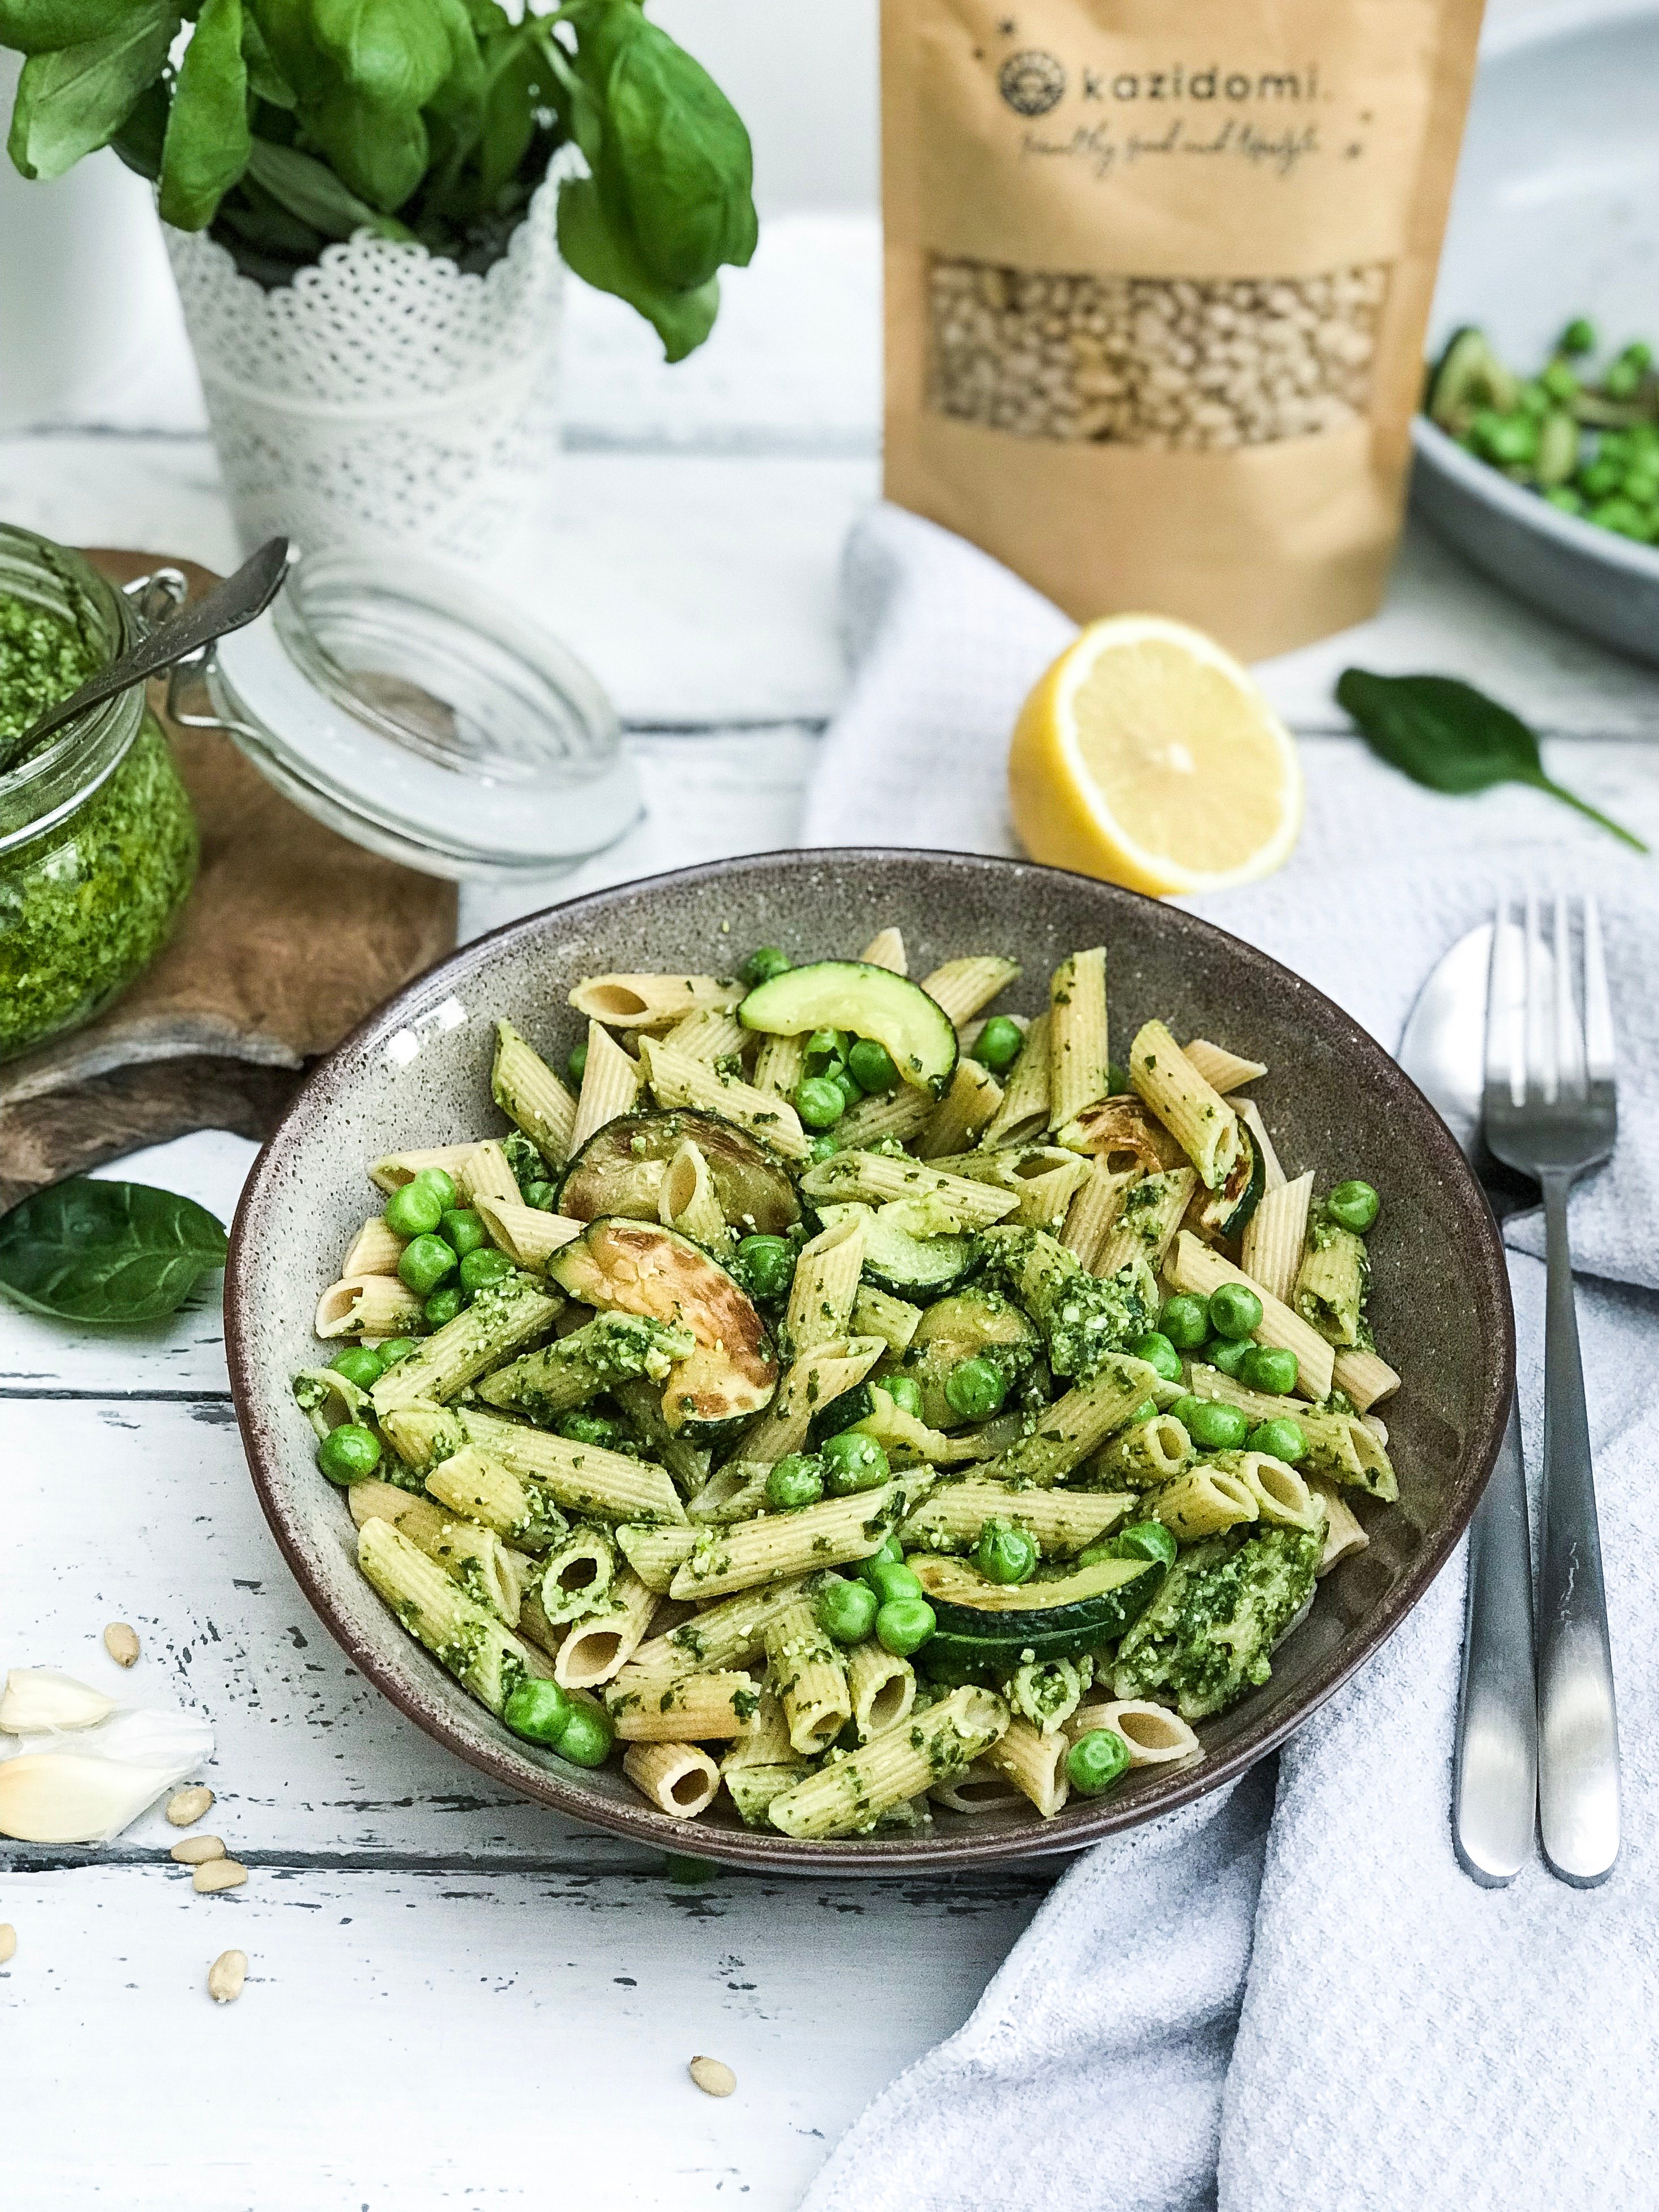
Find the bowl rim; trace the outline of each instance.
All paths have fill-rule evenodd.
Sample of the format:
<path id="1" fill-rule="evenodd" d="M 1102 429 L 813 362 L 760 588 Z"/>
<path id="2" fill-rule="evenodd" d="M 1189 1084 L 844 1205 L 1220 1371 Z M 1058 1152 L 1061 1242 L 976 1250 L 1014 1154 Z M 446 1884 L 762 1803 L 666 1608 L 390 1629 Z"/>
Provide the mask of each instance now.
<path id="1" fill-rule="evenodd" d="M 253 1485 L 272 1533 L 306 1599 L 355 1667 L 425 1733 L 492 1780 L 568 1818 L 659 1851 L 682 1851 L 695 1841 L 697 1855 L 756 1871 L 878 1875 L 1008 1865 L 1078 1851 L 1193 1802 L 1236 1780 L 1291 1736 L 1373 1656 L 1429 1589 L 1466 1529 L 1494 1464 L 1516 1390 L 1514 1312 L 1498 1226 L 1465 1158 L 1436 1109 L 1388 1052 L 1334 1001 L 1261 949 L 1187 910 L 1070 872 L 993 855 L 890 847 L 797 848 L 736 856 L 610 885 L 507 922 L 435 962 L 360 1022 L 309 1073 L 254 1161 L 233 1218 L 225 1279 L 225 1339 L 232 1397 Z M 807 1843 L 746 1829 L 712 1830 L 671 1819 L 646 1804 L 599 1798 L 506 1750 L 464 1741 L 440 1704 L 406 1692 L 380 1662 L 374 1644 L 334 1615 L 279 1504 L 276 1430 L 268 1425 L 253 1383 L 242 1255 L 288 1131 L 325 1102 L 342 1068 L 379 1036 L 404 1025 L 404 1012 L 435 990 L 487 969 L 495 949 L 544 934 L 552 918 L 575 927 L 644 891 L 701 884 L 795 862 L 846 867 L 893 861 L 1007 874 L 1018 884 L 1060 877 L 1105 902 L 1157 906 L 1161 925 L 1190 944 L 1218 939 L 1271 979 L 1288 983 L 1334 1041 L 1359 1058 L 1375 1085 L 1417 1121 L 1431 1162 L 1471 1225 L 1479 1279 L 1470 1285 L 1478 1309 L 1497 1313 L 1498 1340 L 1484 1411 L 1472 1425 L 1462 1457 L 1465 1473 L 1440 1528 L 1287 1712 L 1247 1728 L 1235 1742 L 1133 1801 L 1103 1798 L 1066 1821 L 981 1834 L 971 1827 L 925 1839 L 868 1838 Z"/>
<path id="2" fill-rule="evenodd" d="M 1575 556 L 1604 568 L 1620 572 L 1650 587 L 1659 583 L 1659 548 L 1650 547 L 1554 507 L 1535 492 L 1513 482 L 1468 452 L 1427 416 L 1419 411 L 1412 419 L 1411 434 L 1419 463 L 1464 493 L 1557 546 L 1564 556 Z"/>

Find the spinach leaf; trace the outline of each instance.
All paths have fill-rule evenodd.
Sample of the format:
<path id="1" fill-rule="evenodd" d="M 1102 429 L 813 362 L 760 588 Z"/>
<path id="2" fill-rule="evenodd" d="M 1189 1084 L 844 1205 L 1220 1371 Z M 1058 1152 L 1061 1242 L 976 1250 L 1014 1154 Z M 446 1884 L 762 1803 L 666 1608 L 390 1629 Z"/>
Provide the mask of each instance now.
<path id="1" fill-rule="evenodd" d="M 164 139 L 158 206 L 161 220 L 185 231 L 204 229 L 212 220 L 224 194 L 246 169 L 252 144 L 247 119 L 248 76 L 243 53 L 243 0 L 204 0 L 178 72 Z"/>
<path id="2" fill-rule="evenodd" d="M 715 320 L 719 301 L 718 283 L 714 278 L 696 289 L 683 291 L 665 288 L 643 264 L 631 237 L 611 222 L 592 179 L 570 179 L 561 184 L 557 212 L 557 235 L 561 256 L 576 276 L 594 287 L 623 298 L 653 325 L 664 343 L 665 359 L 672 363 L 686 356 L 705 340 Z"/>
<path id="3" fill-rule="evenodd" d="M 228 1250 L 224 1230 L 212 1214 L 187 1198 L 142 1184 L 73 1177 L 33 1194 L 0 1218 L 0 1291 L 30 1310 L 57 1318 L 99 1325 L 130 1325 L 159 1321 L 175 1312 L 201 1277 L 222 1268 Z"/>
<path id="4" fill-rule="evenodd" d="M 1510 781 L 1531 786 L 1571 806 L 1641 853 L 1650 849 L 1641 840 L 1549 777 L 1542 766 L 1538 739 L 1533 731 L 1511 711 L 1460 679 L 1425 674 L 1389 677 L 1352 667 L 1342 673 L 1336 688 L 1337 701 L 1353 720 L 1371 751 L 1429 790 L 1465 796 Z"/>
<path id="5" fill-rule="evenodd" d="M 251 149 L 247 171 L 283 207 L 330 240 L 346 240 L 360 228 L 368 228 L 384 237 L 406 240 L 411 235 L 406 227 L 354 196 L 326 165 L 295 149 L 255 138 Z"/>
<path id="6" fill-rule="evenodd" d="M 115 28 L 99 37 L 29 57 L 20 75 L 8 143 L 13 163 L 26 178 L 52 179 L 63 174 L 85 155 L 104 147 L 121 127 L 143 93 L 161 75 L 181 22 L 180 10 L 168 0 L 125 0 Z"/>
<path id="7" fill-rule="evenodd" d="M 752 155 L 748 132 L 729 102 L 702 66 L 664 32 L 635 12 L 634 34 L 620 43 L 605 86 L 605 151 L 597 174 L 602 197 L 619 196 L 642 261 L 653 276 L 674 290 L 692 290 L 710 280 L 722 264 L 746 265 L 757 241 L 757 220 L 752 199 Z"/>

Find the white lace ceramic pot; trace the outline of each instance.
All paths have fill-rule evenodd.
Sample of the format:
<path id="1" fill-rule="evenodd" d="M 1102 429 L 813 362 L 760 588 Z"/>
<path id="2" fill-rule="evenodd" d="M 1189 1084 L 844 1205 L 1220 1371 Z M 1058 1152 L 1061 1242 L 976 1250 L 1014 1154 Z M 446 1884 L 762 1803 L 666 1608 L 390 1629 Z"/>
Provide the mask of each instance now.
<path id="1" fill-rule="evenodd" d="M 538 191 L 505 256 L 483 276 L 465 274 L 422 247 L 368 236 L 330 246 L 289 285 L 268 291 L 238 271 L 229 253 L 207 234 L 163 229 L 204 389 L 227 493 L 246 549 L 282 532 L 302 548 L 419 546 L 428 553 L 474 560 L 498 551 L 517 534 L 557 454 L 556 384 L 562 271 L 555 237 L 556 186 L 551 179 Z"/>

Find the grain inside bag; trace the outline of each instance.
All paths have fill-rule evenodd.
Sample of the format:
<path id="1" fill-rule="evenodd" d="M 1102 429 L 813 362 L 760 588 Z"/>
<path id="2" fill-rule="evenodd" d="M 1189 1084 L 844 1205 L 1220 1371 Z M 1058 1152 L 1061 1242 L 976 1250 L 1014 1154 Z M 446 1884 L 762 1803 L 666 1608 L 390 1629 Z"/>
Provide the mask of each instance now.
<path id="1" fill-rule="evenodd" d="M 985 547 L 1079 619 L 1135 609 L 1193 621 L 1245 658 L 1261 658 L 1363 619 L 1378 605 L 1401 518 L 1425 329 L 1474 56 L 1480 0 L 883 0 L 887 495 Z"/>

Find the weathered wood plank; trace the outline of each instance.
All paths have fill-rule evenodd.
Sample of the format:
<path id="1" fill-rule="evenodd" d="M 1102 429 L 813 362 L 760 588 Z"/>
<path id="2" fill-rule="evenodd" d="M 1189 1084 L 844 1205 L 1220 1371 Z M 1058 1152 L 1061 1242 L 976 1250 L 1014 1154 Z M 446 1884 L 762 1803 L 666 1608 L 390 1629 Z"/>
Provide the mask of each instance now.
<path id="1" fill-rule="evenodd" d="M 961 2023 L 1039 1900 L 1035 1881 L 814 1886 L 728 1877 L 704 1889 L 677 1888 L 658 1875 L 542 1877 L 258 1871 L 239 1893 L 198 1897 L 184 1869 L 0 1875 L 0 1917 L 17 1927 L 17 1955 L 0 1973 L 0 2015 L 17 2021 L 7 2041 L 6 2201 L 21 2208 L 117 2200 L 139 2212 L 194 2203 L 245 2212 L 340 2212 L 340 2207 L 591 2204 L 608 2212 L 696 2212 L 741 2201 L 771 2209 L 793 2203 L 841 2130 L 892 2075 Z M 204 1991 L 209 1963 L 230 1946 L 250 1960 L 244 1996 L 221 2008 Z M 716 2102 L 690 2084 L 685 2067 L 698 2051 L 723 2058 L 738 2074 L 737 2094 Z"/>

